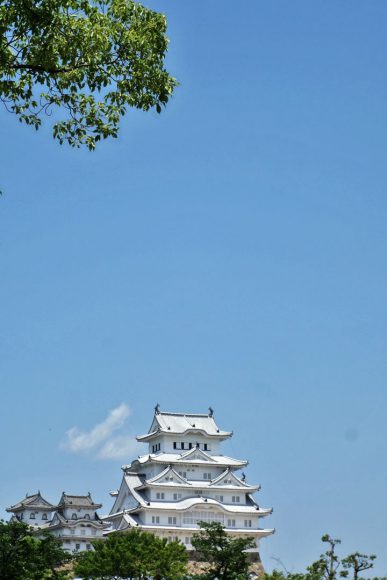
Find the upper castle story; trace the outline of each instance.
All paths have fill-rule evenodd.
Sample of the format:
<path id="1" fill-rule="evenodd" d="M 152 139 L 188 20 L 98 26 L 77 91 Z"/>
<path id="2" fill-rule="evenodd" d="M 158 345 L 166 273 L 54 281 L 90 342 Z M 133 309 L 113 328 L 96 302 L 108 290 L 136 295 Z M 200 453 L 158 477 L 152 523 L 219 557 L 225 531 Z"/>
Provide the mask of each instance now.
<path id="1" fill-rule="evenodd" d="M 210 406 L 208 414 L 192 414 L 161 412 L 159 405 L 156 405 L 154 418 L 147 434 L 138 436 L 137 441 L 149 444 L 149 454 L 181 454 L 192 449 L 199 449 L 210 455 L 219 455 L 220 447 L 221 442 L 231 437 L 233 433 L 229 431 L 222 431 L 215 422 L 213 410 Z"/>

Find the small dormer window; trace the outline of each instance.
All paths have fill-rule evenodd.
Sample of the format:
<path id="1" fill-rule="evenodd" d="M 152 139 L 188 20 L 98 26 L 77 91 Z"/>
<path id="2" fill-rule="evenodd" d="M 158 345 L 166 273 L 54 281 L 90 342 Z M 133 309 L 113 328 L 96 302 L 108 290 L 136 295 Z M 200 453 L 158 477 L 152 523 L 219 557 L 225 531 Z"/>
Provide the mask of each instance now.
<path id="1" fill-rule="evenodd" d="M 177 449 L 177 442 L 173 442 L 173 449 Z"/>
<path id="2" fill-rule="evenodd" d="M 35 519 L 35 513 L 31 512 L 30 515 L 30 519 Z"/>
<path id="3" fill-rule="evenodd" d="M 77 515 L 78 514 L 74 513 L 73 512 L 71 520 L 72 519 L 73 520 L 77 520 Z"/>
<path id="4" fill-rule="evenodd" d="M 42 518 L 42 520 L 47 520 L 47 514 L 45 513 L 43 513 Z"/>
<path id="5" fill-rule="evenodd" d="M 85 514 L 84 518 L 85 516 L 85 519 L 90 520 L 90 515 L 89 514 Z"/>

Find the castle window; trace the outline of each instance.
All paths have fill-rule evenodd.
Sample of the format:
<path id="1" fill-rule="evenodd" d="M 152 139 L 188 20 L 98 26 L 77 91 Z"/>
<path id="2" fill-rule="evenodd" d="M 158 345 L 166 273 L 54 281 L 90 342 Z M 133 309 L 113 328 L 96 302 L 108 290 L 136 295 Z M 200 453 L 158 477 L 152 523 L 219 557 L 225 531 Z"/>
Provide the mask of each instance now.
<path id="1" fill-rule="evenodd" d="M 20 520 L 23 520 L 24 518 L 24 516 L 23 511 L 20 515 Z"/>
<path id="2" fill-rule="evenodd" d="M 80 549 L 80 545 L 78 542 L 75 546 L 75 548 L 78 552 Z"/>
<path id="3" fill-rule="evenodd" d="M 156 499 L 161 499 L 161 500 L 165 499 L 165 495 L 164 492 L 157 492 L 156 495 Z"/>
<path id="4" fill-rule="evenodd" d="M 71 520 L 72 519 L 73 520 L 77 520 L 77 515 L 78 514 L 74 513 L 73 512 Z"/>
<path id="5" fill-rule="evenodd" d="M 220 513 L 213 511 L 200 511 L 196 510 L 194 511 L 184 512 L 182 518 L 183 516 L 183 524 L 190 524 L 188 525 L 196 524 L 200 521 L 213 522 L 218 522 L 224 525 L 224 515 Z"/>
<path id="6" fill-rule="evenodd" d="M 179 475 L 185 478 L 187 477 L 187 473 L 184 471 L 179 471 L 179 473 L 178 471 Z"/>
<path id="7" fill-rule="evenodd" d="M 230 527 L 235 527 L 235 519 L 228 519 L 227 521 L 227 525 L 230 529 Z"/>
<path id="8" fill-rule="evenodd" d="M 94 528 L 91 532 L 93 536 L 96 536 L 96 531 Z"/>
<path id="9" fill-rule="evenodd" d="M 246 520 L 244 521 L 245 527 L 247 527 L 251 528 L 252 526 L 252 520 Z"/>
<path id="10" fill-rule="evenodd" d="M 173 499 L 176 500 L 180 500 L 182 496 L 182 494 L 180 493 L 174 493 L 173 495 Z"/>
<path id="11" fill-rule="evenodd" d="M 81 535 L 85 535 L 86 531 L 87 530 L 83 529 L 81 531 Z"/>
<path id="12" fill-rule="evenodd" d="M 185 445 L 184 442 L 181 442 L 181 449 L 184 450 L 185 449 Z"/>
<path id="13" fill-rule="evenodd" d="M 191 442 L 189 444 L 189 449 L 192 449 L 193 446 Z"/>
<path id="14" fill-rule="evenodd" d="M 90 520 L 90 515 L 89 514 L 85 514 L 84 518 Z"/>
<path id="15" fill-rule="evenodd" d="M 203 447 L 205 452 L 206 451 L 208 450 L 208 444 L 206 443 L 205 442 Z"/>
<path id="16" fill-rule="evenodd" d="M 47 520 L 47 515 L 48 514 L 44 513 L 42 515 L 42 520 Z"/>
<path id="17" fill-rule="evenodd" d="M 171 525 L 176 525 L 176 517 L 168 517 L 168 524 Z"/>
<path id="18" fill-rule="evenodd" d="M 30 515 L 30 519 L 35 519 L 35 513 L 31 512 Z"/>
<path id="19" fill-rule="evenodd" d="M 91 544 L 88 544 L 87 542 L 86 547 L 87 550 L 91 550 Z"/>
<path id="20" fill-rule="evenodd" d="M 73 536 L 75 536 L 75 531 L 73 528 L 71 531 L 70 529 L 70 534 Z"/>
<path id="21" fill-rule="evenodd" d="M 184 543 L 188 545 L 189 543 L 190 545 L 190 539 L 189 537 L 185 537 L 184 542 Z"/>
<path id="22" fill-rule="evenodd" d="M 154 523 L 158 524 L 160 523 L 160 519 L 159 516 L 152 516 L 152 523 L 153 523 L 156 524 Z"/>
<path id="23" fill-rule="evenodd" d="M 212 474 L 207 472 L 203 474 L 203 478 L 206 480 L 211 480 L 212 478 Z"/>
<path id="24" fill-rule="evenodd" d="M 223 502 L 224 496 L 222 495 L 216 495 L 215 498 L 217 501 L 222 502 Z"/>

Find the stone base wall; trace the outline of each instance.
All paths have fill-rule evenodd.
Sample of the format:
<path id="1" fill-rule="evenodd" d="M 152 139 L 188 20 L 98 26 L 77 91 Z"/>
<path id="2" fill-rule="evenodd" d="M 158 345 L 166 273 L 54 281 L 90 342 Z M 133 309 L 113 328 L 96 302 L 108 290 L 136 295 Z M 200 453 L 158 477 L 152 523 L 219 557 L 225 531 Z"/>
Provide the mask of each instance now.
<path id="1" fill-rule="evenodd" d="M 206 572 L 211 565 L 207 562 L 200 562 L 198 559 L 197 554 L 194 552 L 189 554 L 188 571 L 191 574 L 196 574 L 198 575 L 206 573 Z M 264 569 L 260 557 L 259 553 L 252 553 L 248 555 L 250 563 L 249 568 L 249 573 L 257 577 L 264 575 Z"/>

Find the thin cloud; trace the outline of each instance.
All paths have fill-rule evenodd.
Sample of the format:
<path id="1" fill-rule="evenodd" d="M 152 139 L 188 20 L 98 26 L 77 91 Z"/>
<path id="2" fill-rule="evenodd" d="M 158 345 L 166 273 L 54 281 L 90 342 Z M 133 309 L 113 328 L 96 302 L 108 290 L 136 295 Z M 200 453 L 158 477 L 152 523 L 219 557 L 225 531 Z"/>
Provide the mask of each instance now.
<path id="1" fill-rule="evenodd" d="M 106 441 L 99 451 L 97 457 L 100 459 L 109 459 L 122 460 L 124 459 L 128 461 L 138 452 L 139 446 L 134 438 L 127 436 L 117 436 Z"/>
<path id="2" fill-rule="evenodd" d="M 101 450 L 106 446 L 108 440 L 115 441 L 111 438 L 112 434 L 122 427 L 130 414 L 130 409 L 126 404 L 122 404 L 109 412 L 106 418 L 101 422 L 97 424 L 89 431 L 84 431 L 76 427 L 70 428 L 66 433 L 66 438 L 62 447 L 73 453 L 80 453 L 92 450 L 105 442 Z"/>

